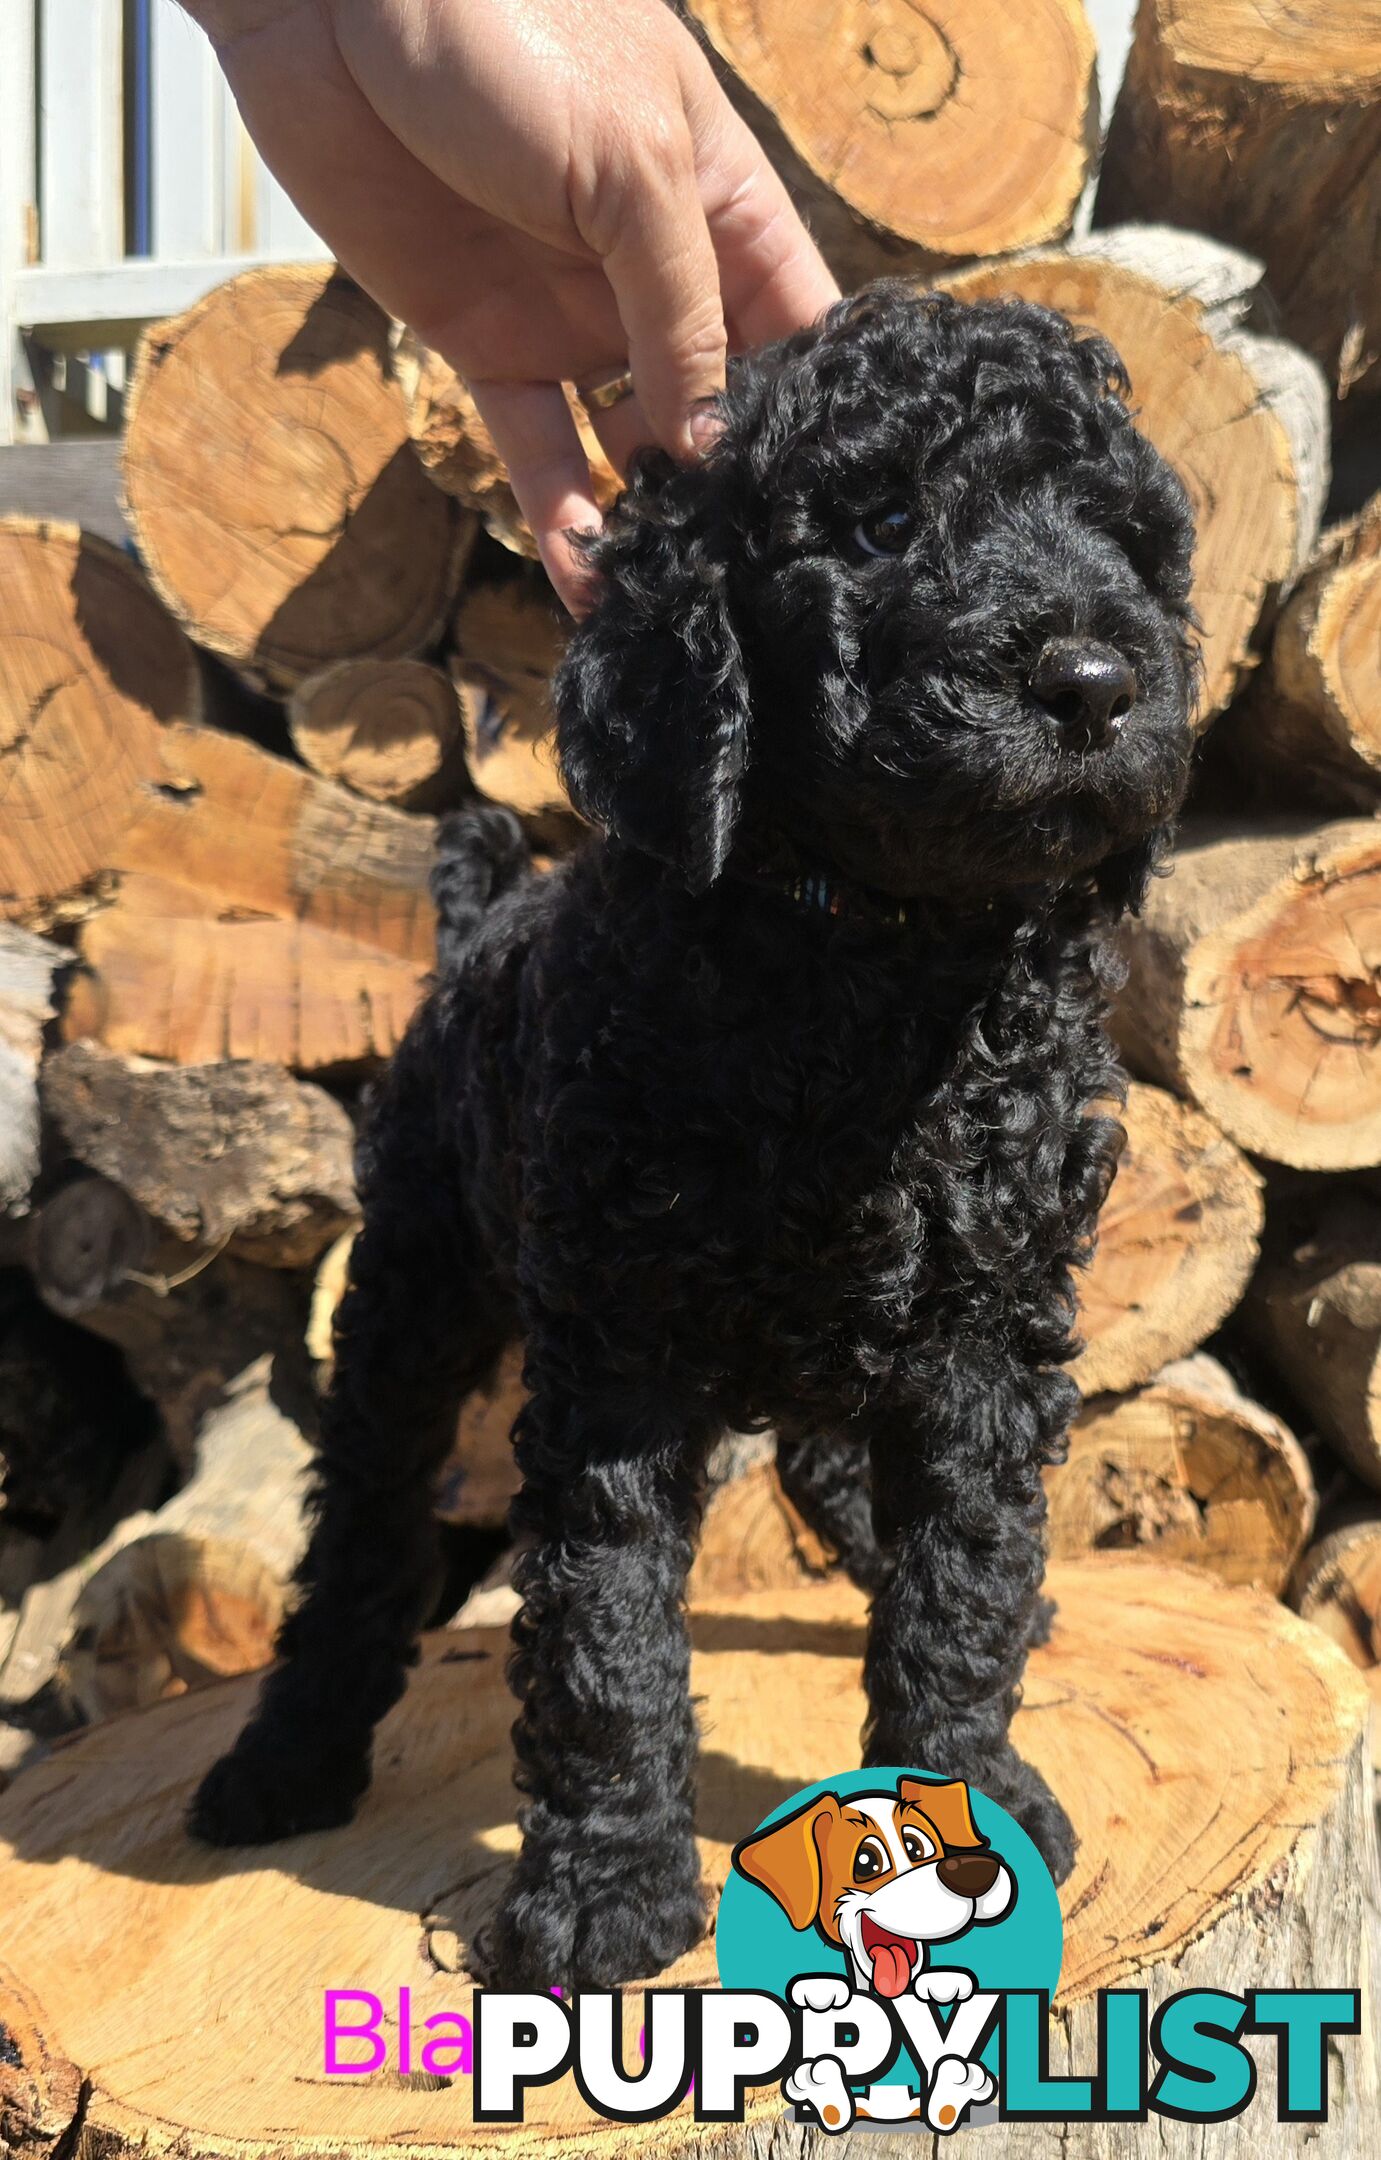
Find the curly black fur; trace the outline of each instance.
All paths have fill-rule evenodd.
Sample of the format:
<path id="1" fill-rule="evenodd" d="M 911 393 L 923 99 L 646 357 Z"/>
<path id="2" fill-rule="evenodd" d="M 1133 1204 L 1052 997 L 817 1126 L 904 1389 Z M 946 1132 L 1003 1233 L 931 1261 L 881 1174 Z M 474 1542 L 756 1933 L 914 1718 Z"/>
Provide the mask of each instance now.
<path id="1" fill-rule="evenodd" d="M 704 1925 L 692 1825 L 695 1745 L 683 1603 L 709 1445 L 726 1424 L 773 1421 L 787 1490 L 872 1596 L 866 1758 L 966 1777 L 1015 1812 L 1062 1876 L 1073 1844 L 1062 1809 L 1007 1739 L 1028 1645 L 1043 1632 L 1041 1466 L 1058 1458 L 1074 1401 L 1072 1269 L 1087 1260 L 1120 1129 L 1095 1103 L 1119 1088 L 1103 1029 L 1110 924 L 1137 900 L 1184 788 L 1188 755 L 1190 522 L 1182 489 L 1131 423 L 1110 347 L 1027 304 L 974 306 L 879 287 L 734 373 L 717 449 L 691 470 L 648 456 L 592 553 L 606 596 L 575 637 L 558 683 L 559 747 L 573 799 L 605 833 L 545 881 L 528 873 L 515 820 L 495 809 L 452 822 L 439 875 L 445 972 L 386 1076 L 362 1155 L 364 1218 L 343 1313 L 301 1600 L 251 1726 L 200 1788 L 192 1826 L 213 1843 L 243 1843 L 344 1820 L 368 1782 L 372 1727 L 399 1695 L 429 1594 L 429 1489 L 461 1400 L 521 1332 L 532 1398 L 518 1425 L 522 1597 L 512 1670 L 525 1845 L 502 1908 L 478 1948 L 482 1970 L 509 1985 L 608 1985 L 660 1970 Z M 1028 685 L 1045 641 L 1074 636 L 1113 648 L 1136 672 L 1136 704 L 1104 748 L 1077 748 Z M 826 877 L 829 907 L 804 907 L 788 890 L 803 873 Z"/>

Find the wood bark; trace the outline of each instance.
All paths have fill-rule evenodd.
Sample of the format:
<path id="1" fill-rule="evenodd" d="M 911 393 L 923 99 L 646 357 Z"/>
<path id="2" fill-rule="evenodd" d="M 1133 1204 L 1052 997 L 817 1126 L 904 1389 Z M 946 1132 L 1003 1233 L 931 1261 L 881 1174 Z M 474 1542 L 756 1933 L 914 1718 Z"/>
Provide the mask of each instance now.
<path id="1" fill-rule="evenodd" d="M 132 1380 L 159 1412 L 169 1447 L 184 1470 L 193 1459 L 196 1435 L 206 1417 L 249 1364 L 265 1353 L 276 1355 L 281 1384 L 310 1399 L 310 1374 L 303 1339 L 307 1299 L 301 1279 L 288 1270 L 258 1267 L 214 1246 L 197 1248 L 160 1230 L 121 1187 L 96 1176 L 66 1186 L 32 1217 L 28 1257 L 40 1295 L 52 1310 L 99 1335 L 122 1351 Z"/>
<path id="2" fill-rule="evenodd" d="M 186 1841 L 182 1815 L 194 1783 L 246 1717 L 254 1682 L 241 1680 L 116 1721 L 24 1773 L 0 1802 L 0 1903 L 7 1915 L 1 2018 L 15 2043 L 0 2066 L 12 2145 L 47 2160 L 73 2132 L 77 2073 L 87 2084 L 82 2148 L 107 2160 L 189 2153 L 257 2160 L 328 2146 L 366 2159 L 425 2148 L 457 2151 L 473 2137 L 466 2079 L 321 2079 L 321 1991 L 351 1975 L 388 1998 L 406 1982 L 415 2019 L 472 2007 L 464 1948 L 496 1899 L 517 1841 L 505 1735 L 512 1719 L 502 1632 L 433 1636 L 404 1700 L 383 1727 L 374 1793 L 349 1829 L 296 1841 L 281 1867 L 212 1859 Z M 1015 1738 L 1065 1796 L 1081 1836 L 1081 1856 L 1065 1893 L 1066 1943 L 1050 2065 L 1057 2074 L 1093 2069 L 1097 1988 L 1145 1985 L 1154 2004 L 1183 1986 L 1375 1986 L 1376 1850 L 1364 1755 L 1365 1684 L 1334 1644 L 1274 1601 L 1141 1560 L 1110 1557 L 1054 1570 L 1060 1617 L 1051 1641 L 1034 1653 Z M 703 1866 L 712 1886 L 724 1881 L 733 1842 L 807 1777 L 857 1761 L 865 1607 L 857 1592 L 837 1582 L 714 1600 L 692 1611 L 693 1686 L 709 1734 L 699 1789 Z M 623 2127 L 595 2118 L 567 2078 L 532 2093 L 525 2127 L 484 2131 L 495 2152 L 744 2156 L 815 2152 L 818 2140 L 782 2123 L 779 2091 L 758 2090 L 743 2128 L 696 2129 L 686 2108 L 664 2122 Z M 1310 2135 L 1321 2160 L 1364 2152 L 1379 2099 L 1371 2021 L 1330 2057 L 1331 2126 Z M 1269 2098 L 1213 2140 L 1228 2158 L 1269 2150 Z M 1050 2139 L 1075 2160 L 1110 2153 L 1108 2127 L 1068 2125 Z M 662 1977 L 672 1987 L 714 1981 L 709 1937 Z M 1007 2157 L 1039 2151 L 1027 2124 L 984 2129 L 985 2148 Z M 93 1941 L 140 1944 L 115 1990 L 88 1948 Z M 1178 2160 L 1202 2150 L 1202 2130 L 1159 2125 L 1159 2148 Z M 862 2132 L 842 2151 L 898 2160 L 916 2146 Z M 1269 2043 L 1260 2047 L 1264 2092 L 1274 2090 Z M 634 2047 L 641 1995 L 628 2005 Z"/>
<path id="3" fill-rule="evenodd" d="M 1224 1582 L 1282 1594 L 1312 1528 L 1316 1504 L 1308 1458 L 1284 1421 L 1242 1394 L 1220 1363 L 1203 1353 L 1166 1367 L 1148 1386 L 1131 1395 L 1098 1397 L 1088 1403 L 1072 1429 L 1068 1461 L 1046 1473 L 1050 1550 L 1055 1559 L 1075 1559 L 1088 1552 L 1133 1548 L 1167 1563 L 1201 1567 Z"/>
<path id="4" fill-rule="evenodd" d="M 148 788 L 162 784 L 166 724 L 200 718 L 201 694 L 196 656 L 128 555 L 72 526 L 8 518 L 0 526 L 0 914 L 45 928 L 55 915 L 53 903 L 96 882 Z"/>
<path id="5" fill-rule="evenodd" d="M 309 1265 L 357 1215 L 353 1171 L 354 1127 L 346 1110 L 321 1088 L 296 1080 L 281 1067 L 247 1062 L 169 1068 L 79 1042 L 55 1052 L 42 1071 L 42 1102 L 54 1137 L 69 1157 L 124 1189 L 160 1231 L 197 1252 L 227 1246 L 244 1259 L 289 1269 Z"/>
<path id="6" fill-rule="evenodd" d="M 305 763 L 325 779 L 337 781 L 365 799 L 405 809 L 447 808 L 464 786 L 461 701 L 458 688 L 443 670 L 416 659 L 385 660 L 364 658 L 335 663 L 297 686 L 289 703 L 289 723 L 293 744 Z"/>
<path id="7" fill-rule="evenodd" d="M 571 810 L 556 764 L 550 678 L 562 655 L 567 635 L 551 604 L 550 596 L 525 580 L 474 584 L 463 597 L 453 624 L 454 652 L 452 667 L 458 681 L 472 692 L 464 711 L 467 761 L 472 782 L 481 794 L 531 816 Z"/>
<path id="8" fill-rule="evenodd" d="M 154 326 L 144 338 L 129 391 L 124 475 L 129 514 L 153 583 L 177 619 L 205 646 L 271 686 L 288 687 L 330 662 L 364 655 L 393 658 L 425 652 L 441 632 L 472 530 L 449 498 L 431 485 L 410 448 L 404 395 L 392 369 L 389 319 L 332 266 L 284 266 L 249 270 L 211 292 L 183 315 Z"/>
<path id="9" fill-rule="evenodd" d="M 941 0 L 923 10 L 902 0 L 809 0 L 804 10 L 786 0 L 690 0 L 686 11 L 722 64 L 725 83 L 783 178 L 846 290 L 884 273 L 946 267 L 968 259 L 1058 240 L 1069 230 L 1097 142 L 1098 116 L 1093 41 L 1083 8 L 1069 0 L 1040 0 L 1016 11 L 995 0 Z"/>
<path id="10" fill-rule="evenodd" d="M 38 1096 L 38 1074 L 47 1026 L 56 1017 L 59 977 L 70 964 L 70 956 L 60 948 L 16 926 L 0 923 L 0 1216 L 24 1214 L 40 1161 L 40 1120 Z"/>
<path id="11" fill-rule="evenodd" d="M 1352 521 L 1330 532 L 1280 616 L 1269 656 L 1242 702 L 1225 720 L 1226 739 L 1239 764 L 1283 804 L 1312 800 L 1329 811 L 1374 813 L 1381 804 L 1381 499 L 1379 495 Z"/>
<path id="12" fill-rule="evenodd" d="M 1187 826 L 1170 878 L 1155 882 L 1142 915 L 1126 933 L 1131 971 L 1114 1026 L 1131 1068 L 1191 1096 L 1238 1145 L 1275 1161 L 1304 1169 L 1349 1170 L 1381 1159 L 1381 826 L 1371 821 L 1248 826 L 1207 821 Z"/>
<path id="13" fill-rule="evenodd" d="M 966 300 L 1013 293 L 1053 308 L 1108 337 L 1127 368 L 1137 421 L 1182 478 L 1193 504 L 1197 529 L 1193 602 L 1202 628 L 1203 682 L 1198 715 L 1203 723 L 1229 702 L 1257 655 L 1258 632 L 1313 550 L 1328 483 L 1327 403 L 1318 368 L 1297 349 L 1246 327 L 1260 284 L 1260 263 L 1191 234 L 1145 225 L 1096 234 L 1062 252 L 1044 252 L 975 268 L 944 282 Z"/>
<path id="14" fill-rule="evenodd" d="M 215 1679 L 257 1670 L 268 1663 L 287 1606 L 291 1577 L 305 1543 L 311 1444 L 273 1399 L 272 1361 L 265 1356 L 236 1377 L 197 1434 L 193 1472 L 185 1485 L 157 1511 L 128 1517 L 87 1568 L 61 1651 L 61 1682 L 86 1719 L 92 1722 L 184 1693 Z"/>
<path id="15" fill-rule="evenodd" d="M 513 494 L 507 470 L 464 382 L 443 358 L 404 331 L 394 360 L 404 394 L 409 432 L 420 463 L 438 487 L 479 515 L 490 535 L 509 550 L 536 562 L 538 547 Z M 577 392 L 565 385 L 565 395 L 589 466 L 595 499 L 601 509 L 609 507 L 623 484 L 605 455 Z"/>
<path id="16" fill-rule="evenodd" d="M 1334 0 L 1327 6 L 1304 7 L 1278 0 L 1144 0 L 1105 152 L 1097 214 L 1109 220 L 1153 216 L 1214 234 L 1261 255 L 1287 331 L 1321 361 L 1339 397 L 1360 404 L 1381 392 L 1381 289 L 1375 271 L 1381 251 L 1381 14 L 1375 0 Z"/>
<path id="17" fill-rule="evenodd" d="M 434 962 L 434 916 L 427 888 L 434 838 L 430 821 L 366 802 L 235 735 L 178 726 L 164 731 L 159 781 L 144 790 L 137 810 L 106 856 L 105 902 L 82 925 L 79 948 L 91 976 L 69 999 L 65 1025 L 70 1036 L 92 1036 L 121 1051 L 187 1064 L 249 1057 L 313 1073 L 387 1056 L 397 1044 Z"/>
<path id="18" fill-rule="evenodd" d="M 1101 1220 L 1094 1264 L 1079 1283 L 1084 1352 L 1072 1369 L 1085 1397 L 1134 1388 L 1202 1343 L 1237 1305 L 1255 1264 L 1263 1212 L 1260 1178 L 1236 1147 L 1203 1115 L 1160 1090 L 1133 1083 L 1123 1117 L 1127 1140 Z"/>
<path id="19" fill-rule="evenodd" d="M 1273 1216 L 1272 1230 L 1244 1306 L 1244 1321 L 1253 1339 L 1330 1442 L 1365 1483 L 1381 1490 L 1381 1205 L 1354 1188 L 1326 1188 Z"/>
<path id="20" fill-rule="evenodd" d="M 1300 1561 L 1289 1597 L 1295 1609 L 1330 1636 L 1363 1674 L 1373 1702 L 1372 1745 L 1374 1766 L 1381 1771 L 1381 1512 L 1373 1496 L 1335 1511 Z"/>

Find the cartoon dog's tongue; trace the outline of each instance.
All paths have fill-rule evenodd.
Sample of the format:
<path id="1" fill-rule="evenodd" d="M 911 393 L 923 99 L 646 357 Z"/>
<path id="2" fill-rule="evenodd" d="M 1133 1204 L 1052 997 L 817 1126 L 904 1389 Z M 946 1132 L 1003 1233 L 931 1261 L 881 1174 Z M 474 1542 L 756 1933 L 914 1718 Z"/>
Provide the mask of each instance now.
<path id="1" fill-rule="evenodd" d="M 861 1936 L 864 1953 L 871 1960 L 874 1990 L 886 1998 L 897 1998 L 906 1991 L 917 1954 L 917 1944 L 882 1928 L 866 1913 L 863 1918 Z"/>

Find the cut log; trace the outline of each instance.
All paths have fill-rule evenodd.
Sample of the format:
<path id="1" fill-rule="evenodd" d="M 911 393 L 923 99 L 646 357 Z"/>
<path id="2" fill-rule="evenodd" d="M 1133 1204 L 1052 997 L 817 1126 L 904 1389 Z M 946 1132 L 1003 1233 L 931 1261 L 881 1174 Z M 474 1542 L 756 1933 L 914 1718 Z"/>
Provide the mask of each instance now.
<path id="1" fill-rule="evenodd" d="M 49 903 L 86 885 L 100 873 L 147 788 L 163 781 L 163 724 L 200 718 L 200 684 L 195 654 L 128 556 L 74 527 L 11 519 L 0 521 L 0 913 L 43 927 L 53 918 Z"/>
<path id="2" fill-rule="evenodd" d="M 786 0 L 689 0 L 688 12 L 722 62 L 726 85 L 802 209 L 830 265 L 846 290 L 887 272 L 943 266 L 1058 239 L 1068 232 L 1099 136 L 1094 45 L 1083 7 L 1074 0 L 1036 0 L 1016 11 L 995 0 L 943 0 L 924 9 L 905 0 L 811 0 L 805 11 Z"/>
<path id="3" fill-rule="evenodd" d="M 1274 1212 L 1266 1245 L 1244 1307 L 1244 1319 L 1252 1338 L 1323 1433 L 1366 1484 L 1381 1490 L 1381 1206 L 1355 1189 L 1327 1189 Z"/>
<path id="4" fill-rule="evenodd" d="M 1375 274 L 1381 225 L 1381 138 L 1376 124 L 1381 85 L 1381 13 L 1374 0 L 1308 8 L 1283 0 L 1144 0 L 1107 144 L 1098 197 L 1098 215 L 1111 221 L 1150 215 L 1210 233 L 1261 254 L 1288 333 L 1320 359 L 1339 397 L 1361 401 L 1381 392 L 1381 287 Z"/>
<path id="5" fill-rule="evenodd" d="M 187 1064 L 246 1057 L 313 1073 L 387 1056 L 400 1039 L 434 959 L 434 916 L 426 886 L 434 849 L 431 821 L 371 805 L 242 739 L 213 730 L 166 729 L 160 782 L 145 791 L 139 810 L 107 855 L 110 902 L 83 924 L 79 948 L 93 979 L 68 1001 L 68 1036 L 92 1036 L 121 1051 Z"/>
<path id="6" fill-rule="evenodd" d="M 184 1470 L 193 1461 L 195 1438 L 205 1418 L 248 1365 L 266 1352 L 278 1358 L 280 1384 L 310 1400 L 310 1374 L 303 1341 L 306 1297 L 302 1281 L 287 1270 L 258 1267 L 216 1247 L 192 1248 L 158 1229 L 123 1189 L 102 1178 L 86 1178 L 65 1187 L 31 1218 L 29 1259 L 40 1294 L 50 1309 L 112 1342 L 122 1351 L 132 1380 L 159 1411 L 169 1447 Z"/>
<path id="7" fill-rule="evenodd" d="M 1085 1397 L 1135 1388 L 1203 1342 L 1237 1305 L 1255 1263 L 1263 1213 L 1260 1177 L 1210 1120 L 1158 1089 L 1132 1084 L 1123 1118 L 1127 1140 L 1101 1221 L 1095 1260 L 1080 1286 L 1081 1328 L 1087 1348 L 1072 1370 Z"/>
<path id="8" fill-rule="evenodd" d="M 461 684 L 482 695 L 467 699 L 464 714 L 467 759 L 472 782 L 483 795 L 531 816 L 571 809 L 556 766 L 550 679 L 564 649 L 566 633 L 547 592 L 523 579 L 477 584 L 465 593 L 455 619 L 453 669 Z"/>
<path id="9" fill-rule="evenodd" d="M 404 394 L 392 371 L 389 318 L 331 266 L 282 266 L 246 271 L 144 336 L 128 393 L 124 476 L 129 515 L 153 583 L 180 623 L 202 644 L 268 684 L 287 687 L 332 661 L 366 655 L 390 659 L 425 652 L 442 630 L 472 528 L 445 494 L 431 486 L 410 448 Z"/>
<path id="10" fill-rule="evenodd" d="M 1250 333 L 1242 325 L 1260 285 L 1260 263 L 1198 237 L 1157 227 L 1127 227 L 1075 243 L 1069 249 L 980 266 L 944 282 L 966 300 L 1011 292 L 1055 309 L 1109 337 L 1127 369 L 1138 423 L 1183 479 L 1198 522 L 1193 600 L 1203 631 L 1204 682 L 1199 711 L 1203 723 L 1226 705 L 1255 659 L 1257 630 L 1313 550 L 1328 482 L 1327 404 L 1318 368 L 1291 345 Z"/>
<path id="11" fill-rule="evenodd" d="M 0 1216 L 26 1213 L 30 1191 L 40 1166 L 40 1120 L 37 1083 L 45 1030 L 56 1015 L 57 980 L 70 963 L 70 956 L 60 948 L 16 926 L 0 923 Z"/>
<path id="12" fill-rule="evenodd" d="M 195 2152 L 201 2160 L 261 2160 L 320 2148 L 374 2160 L 403 2151 L 459 2152 L 474 2141 L 469 2083 L 384 2072 L 360 2081 L 321 2076 L 323 1988 L 366 1985 L 385 2001 L 385 2032 L 396 2038 L 397 1987 L 409 1987 L 412 2020 L 472 2009 L 465 1947 L 497 1896 L 516 1842 L 506 1736 L 512 1717 L 500 1632 L 433 1636 L 407 1694 L 381 1731 L 375 1791 L 350 1828 L 291 1841 L 247 1867 L 244 1854 L 211 1855 L 188 1842 L 182 1820 L 193 1785 L 248 1714 L 254 1683 L 238 1680 L 106 1725 L 25 1772 L 0 1802 L 0 1908 L 7 1914 L 1 2018 L 15 2043 L 0 2070 L 14 2145 L 41 2160 L 71 2141 L 78 2072 L 87 2096 L 81 2136 L 105 2160 Z M 1340 1651 L 1317 1630 L 1274 1602 L 1191 1573 L 1113 1557 L 1054 1570 L 1060 1614 L 1051 1642 L 1034 1653 L 1015 1738 L 1067 1798 L 1083 1847 L 1065 1896 L 1066 1940 L 1049 2067 L 1057 2075 L 1094 2068 L 1098 1987 L 1145 1986 L 1153 2004 L 1184 1987 L 1375 1987 L 1376 1854 L 1365 1749 L 1366 1686 Z M 807 1780 L 857 1761 L 865 1609 L 857 1593 L 838 1582 L 713 1602 L 692 1611 L 693 1685 L 710 1739 L 700 1777 L 701 1856 L 710 1883 L 723 1883 L 734 1841 Z M 486 2126 L 483 2140 L 495 2154 L 652 2152 L 671 2160 L 709 2149 L 687 2105 L 662 2124 L 617 2126 L 595 2117 L 567 2078 L 532 2090 L 524 2127 Z M 1316 2136 L 1320 2160 L 1366 2151 L 1378 2101 L 1375 2031 L 1341 2041 L 1330 2081 L 1333 2126 Z M 779 2090 L 750 2093 L 748 2124 L 709 2131 L 714 2153 L 747 2157 L 783 2137 Z M 1215 2150 L 1230 2160 L 1261 2150 L 1260 2110 L 1215 2130 Z M 708 1938 L 663 1976 L 667 1986 L 713 1983 L 714 1943 Z M 1032 2151 L 1030 2125 L 985 2128 L 983 2145 L 1005 2160 Z M 1068 2160 L 1106 2153 L 1106 2127 L 1070 2125 L 1060 2136 Z M 90 1943 L 139 1944 L 114 1990 Z M 858 2160 L 879 2149 L 867 2132 L 838 2143 Z M 1274 2047 L 1254 2042 L 1270 2094 Z M 640 1996 L 629 2005 L 635 2047 Z"/>
<path id="13" fill-rule="evenodd" d="M 1373 1701 L 1372 1737 L 1374 1766 L 1381 1772 L 1381 1514 L 1374 1500 L 1339 1510 L 1301 1560 L 1291 1587 L 1291 1602 L 1296 1610 L 1326 1632 L 1364 1675 Z"/>
<path id="14" fill-rule="evenodd" d="M 443 670 L 413 659 L 387 661 L 368 658 L 341 662 L 308 678 L 294 690 L 288 710 L 292 742 L 305 763 L 324 778 L 337 781 L 367 799 L 408 809 L 438 809 L 455 799 L 456 783 L 463 786 L 461 703 L 456 686 Z"/>
<path id="15" fill-rule="evenodd" d="M 1073 1427 L 1067 1463 L 1046 1473 L 1050 1550 L 1055 1559 L 1075 1559 L 1090 1552 L 1132 1547 L 1162 1562 L 1200 1567 L 1225 1582 L 1282 1594 L 1314 1524 L 1315 1496 L 1308 1458 L 1283 1421 L 1243 1395 L 1218 1361 L 1202 1354 L 1167 1367 L 1150 1385 L 1131 1395 L 1098 1397 L 1087 1405 Z"/>
<path id="16" fill-rule="evenodd" d="M 186 1485 L 156 1513 L 126 1519 L 102 1554 L 94 1556 L 72 1612 L 61 1660 L 62 1685 L 90 1722 L 184 1693 L 211 1680 L 260 1669 L 269 1662 L 288 1601 L 288 1586 L 307 1537 L 305 1505 L 311 1455 L 309 1443 L 273 1399 L 271 1361 L 264 1357 L 237 1376 L 197 1434 L 194 1471 Z"/>
<path id="17" fill-rule="evenodd" d="M 691 1576 L 691 1600 L 703 1605 L 748 1593 L 800 1588 L 829 1572 L 833 1557 L 812 1532 L 782 1488 L 774 1463 L 766 1459 L 717 1484 L 706 1506 Z M 860 1475 L 866 1475 L 866 1465 L 860 1453 Z"/>
<path id="18" fill-rule="evenodd" d="M 510 551 L 536 561 L 538 547 L 512 493 L 507 470 L 463 381 L 440 355 L 421 345 L 411 333 L 404 331 L 395 356 L 395 367 L 404 392 L 410 436 L 421 464 L 438 487 L 479 515 L 487 531 Z M 577 393 L 567 385 L 565 394 L 589 465 L 595 500 L 602 510 L 611 504 L 623 485 L 605 455 Z"/>
<path id="19" fill-rule="evenodd" d="M 1155 881 L 1141 917 L 1127 930 L 1130 976 L 1115 1015 L 1115 1030 L 1131 1068 L 1192 1097 L 1238 1145 L 1275 1161 L 1305 1169 L 1348 1169 L 1377 1162 L 1381 1152 L 1381 826 L 1368 820 L 1317 825 L 1229 826 L 1206 822 L 1187 829 L 1170 878 Z"/>
<path id="20" fill-rule="evenodd" d="M 66 1155 L 126 1190 L 158 1229 L 192 1249 L 229 1247 L 241 1257 L 265 1265 L 294 1268 L 310 1264 L 357 1214 L 353 1172 L 354 1127 L 346 1110 L 321 1088 L 297 1081 L 280 1067 L 250 1062 L 182 1067 L 161 1066 L 79 1042 L 50 1057 L 41 1076 L 43 1111 Z"/>
<path id="21" fill-rule="evenodd" d="M 1292 805 L 1309 798 L 1331 812 L 1374 812 L 1381 804 L 1381 499 L 1378 495 L 1356 519 L 1328 534 L 1315 560 L 1282 611 L 1269 656 L 1246 697 L 1224 723 L 1230 747 L 1249 774 L 1264 769 L 1267 785 L 1280 802 Z"/>

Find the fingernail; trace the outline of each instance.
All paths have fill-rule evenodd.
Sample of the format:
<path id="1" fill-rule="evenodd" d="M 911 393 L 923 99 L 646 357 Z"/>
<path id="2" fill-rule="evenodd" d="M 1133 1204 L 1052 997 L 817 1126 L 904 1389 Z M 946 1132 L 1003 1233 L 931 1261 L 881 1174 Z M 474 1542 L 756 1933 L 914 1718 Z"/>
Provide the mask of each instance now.
<path id="1" fill-rule="evenodd" d="M 725 422 L 716 397 L 700 399 L 692 408 L 689 419 L 689 431 L 696 449 L 703 454 L 715 444 L 723 433 Z"/>

